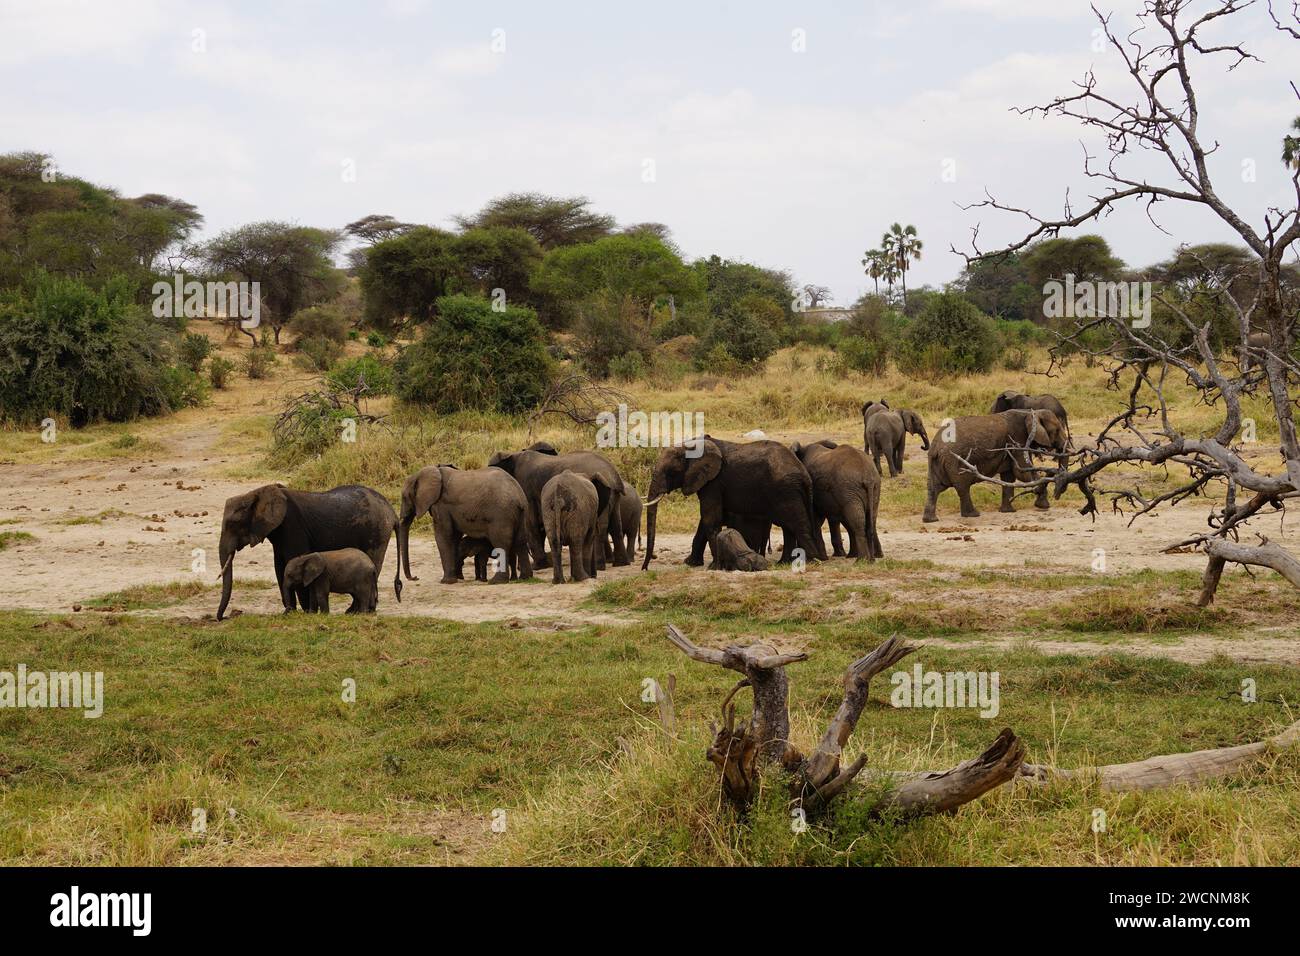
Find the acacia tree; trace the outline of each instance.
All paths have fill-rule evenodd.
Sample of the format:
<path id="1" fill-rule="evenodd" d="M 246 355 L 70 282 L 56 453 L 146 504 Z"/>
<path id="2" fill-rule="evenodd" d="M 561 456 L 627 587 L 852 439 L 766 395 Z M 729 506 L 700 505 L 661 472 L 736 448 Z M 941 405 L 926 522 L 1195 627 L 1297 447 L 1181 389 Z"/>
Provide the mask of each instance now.
<path id="1" fill-rule="evenodd" d="M 1111 17 L 1094 10 L 1110 48 L 1122 61 L 1133 84 L 1127 93 L 1106 91 L 1090 70 L 1071 93 L 1019 112 L 1027 115 L 1071 118 L 1104 138 L 1107 156 L 1101 161 L 1087 153 L 1083 173 L 1100 187 L 1080 212 L 1067 203 L 1060 217 L 1050 218 L 988 198 L 972 206 L 1016 215 L 1030 222 L 1021 239 L 995 252 L 980 251 L 976 224 L 967 264 L 1012 254 L 1037 241 L 1098 220 L 1122 204 L 1140 202 L 1155 225 L 1155 206 L 1162 202 L 1186 203 L 1209 211 L 1238 235 L 1252 254 L 1237 272 L 1204 271 L 1233 317 L 1240 362 L 1225 361 L 1211 348 L 1209 323 L 1197 324 L 1175 298 L 1159 297 L 1187 333 L 1188 344 L 1172 345 L 1159 331 L 1117 313 L 1080 318 L 1053 354 L 1053 364 L 1066 348 L 1090 354 L 1109 368 L 1111 388 L 1128 388 L 1126 405 L 1102 430 L 1093 448 L 1079 449 L 1066 465 L 1017 484 L 1032 489 L 1051 483 L 1058 498 L 1070 484 L 1078 486 L 1087 498 L 1084 514 L 1097 511 L 1090 479 L 1109 466 L 1124 463 L 1182 467 L 1188 478 L 1174 489 L 1149 498 L 1135 487 L 1109 491 L 1115 509 L 1134 508 L 1133 518 L 1215 488 L 1224 494 L 1211 509 L 1208 532 L 1169 545 L 1166 550 L 1196 548 L 1209 557 L 1198 604 L 1210 604 L 1227 562 L 1272 568 L 1300 588 L 1300 560 L 1263 536 L 1249 545 L 1240 540 L 1248 522 L 1266 508 L 1281 511 L 1300 491 L 1300 457 L 1291 390 L 1300 375 L 1293 353 L 1297 303 L 1293 286 L 1284 281 L 1285 261 L 1300 239 L 1300 168 L 1286 167 L 1296 204 L 1241 212 L 1229 206 L 1216 189 L 1208 163 L 1220 145 L 1205 134 L 1193 74 L 1204 77 L 1215 64 L 1233 72 L 1257 59 L 1228 35 L 1252 0 L 1226 0 L 1210 5 L 1194 0 L 1147 0 L 1132 31 L 1112 28 Z M 1278 458 L 1255 465 L 1240 452 L 1244 397 L 1266 398 L 1279 431 Z M 1180 374 L 1198 391 L 1200 402 L 1222 410 L 1222 420 L 1213 435 L 1184 434 L 1166 400 L 1165 384 Z M 1274 28 L 1285 37 L 1300 41 L 1300 5 L 1293 0 L 1289 12 L 1266 8 Z M 1162 182 L 1134 164 L 1152 154 L 1162 160 L 1167 175 Z M 1098 330 L 1109 333 L 1110 345 L 1088 348 Z M 1239 292 L 1242 270 L 1252 272 L 1248 296 Z"/>

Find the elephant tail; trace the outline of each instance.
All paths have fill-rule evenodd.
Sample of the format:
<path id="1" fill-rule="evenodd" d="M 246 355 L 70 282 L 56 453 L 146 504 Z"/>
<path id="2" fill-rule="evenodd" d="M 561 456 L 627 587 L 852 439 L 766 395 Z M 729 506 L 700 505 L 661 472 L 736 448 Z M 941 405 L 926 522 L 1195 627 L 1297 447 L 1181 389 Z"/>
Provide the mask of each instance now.
<path id="1" fill-rule="evenodd" d="M 404 526 L 399 518 L 394 525 L 394 530 L 396 534 L 397 548 L 398 552 L 395 563 L 394 587 L 396 600 L 400 604 L 403 587 L 402 576 L 402 563 L 405 556 L 403 545 L 406 536 Z M 377 584 L 376 586 L 376 601 L 377 599 Z"/>

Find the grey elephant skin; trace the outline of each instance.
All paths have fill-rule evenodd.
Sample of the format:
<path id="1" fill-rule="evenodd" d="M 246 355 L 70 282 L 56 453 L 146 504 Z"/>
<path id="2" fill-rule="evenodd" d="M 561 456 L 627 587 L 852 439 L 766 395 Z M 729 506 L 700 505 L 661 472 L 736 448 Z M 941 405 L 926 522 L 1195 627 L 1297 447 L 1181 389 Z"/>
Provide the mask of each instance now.
<path id="1" fill-rule="evenodd" d="M 531 511 L 529 537 L 534 563 L 540 566 L 546 560 L 545 536 L 540 507 L 540 495 L 545 484 L 555 475 L 568 471 L 587 477 L 599 475 L 612 490 L 609 503 L 599 519 L 613 539 L 614 564 L 621 567 L 630 563 L 625 547 L 621 504 L 623 481 L 616 467 L 605 457 L 595 452 L 583 451 L 560 454 L 549 443 L 539 442 L 526 449 L 515 452 L 497 452 L 491 457 L 489 465 L 502 470 L 514 477 L 524 491 Z M 598 566 L 604 566 L 604 551 L 602 546 L 597 555 Z"/>
<path id="2" fill-rule="evenodd" d="M 562 548 L 569 548 L 571 578 L 576 582 L 596 577 L 598 551 L 602 550 L 607 525 L 600 525 L 599 516 L 608 508 L 612 490 L 602 475 L 583 476 L 573 472 L 562 472 L 549 479 L 542 489 L 540 502 L 545 534 L 550 547 L 554 584 L 565 583 L 562 568 Z"/>
<path id="3" fill-rule="evenodd" d="M 710 543 L 713 559 L 707 570 L 750 572 L 766 571 L 770 569 L 770 562 L 751 548 L 741 533 L 733 528 L 724 528 L 712 537 Z"/>
<path id="4" fill-rule="evenodd" d="M 285 567 L 285 583 L 304 611 L 329 614 L 329 597 L 331 593 L 351 595 L 352 602 L 345 613 L 372 613 L 377 610 L 378 596 L 378 571 L 367 553 L 354 548 L 311 553 L 294 558 Z"/>
<path id="5" fill-rule="evenodd" d="M 776 441 L 763 440 L 747 443 L 734 443 L 706 436 L 682 446 L 664 448 L 654 468 L 646 510 L 646 547 L 641 569 L 646 569 L 654 556 L 658 498 L 675 491 L 698 496 L 700 517 L 686 565 L 703 566 L 703 553 L 711 538 L 731 519 L 743 522 L 748 530 L 745 535 L 751 546 L 763 528 L 775 524 L 784 529 L 783 561 L 790 561 L 795 546 L 817 560 L 826 560 L 826 552 L 813 515 L 811 475 L 790 449 Z"/>
<path id="6" fill-rule="evenodd" d="M 1068 437 L 1069 433 L 1068 415 L 1062 403 L 1052 394 L 1027 395 L 1014 390 L 1005 390 L 996 397 L 990 409 L 990 415 L 1014 409 L 1025 410 L 1043 410 L 1052 412 L 1057 418 Z"/>
<path id="7" fill-rule="evenodd" d="M 634 559 L 641 542 L 640 528 L 643 511 L 643 502 L 638 491 L 632 484 L 624 480 L 622 484 L 622 494 L 620 502 L 621 514 L 621 522 L 624 538 L 625 551 L 630 562 Z M 613 560 L 612 536 L 607 530 L 604 543 L 605 559 Z"/>
<path id="8" fill-rule="evenodd" d="M 863 451 L 849 445 L 841 445 L 828 439 L 807 444 L 795 443 L 792 449 L 808 470 L 813 482 L 813 500 L 818 538 L 822 521 L 828 521 L 834 556 L 846 556 L 839 526 L 844 526 L 849 536 L 848 557 L 874 560 L 884 555 L 877 531 L 881 486 L 881 474 Z M 885 416 L 879 415 L 872 419 L 873 423 Z"/>
<path id="9" fill-rule="evenodd" d="M 419 580 L 411 574 L 409 555 L 409 528 L 419 515 L 429 514 L 433 522 L 442 570 L 441 583 L 448 584 L 463 580 L 464 538 L 483 539 L 488 543 L 488 552 L 497 551 L 505 556 L 505 566 L 498 568 L 492 579 L 494 583 L 508 582 L 514 573 L 520 578 L 530 578 L 533 572 L 527 545 L 529 505 L 523 491 L 510 475 L 497 468 L 463 470 L 445 464 L 424 468 L 409 477 L 403 486 L 399 535 L 399 546 L 403 568 L 408 579 Z"/>
<path id="10" fill-rule="evenodd" d="M 879 413 L 889 411 L 890 407 L 884 398 L 877 401 L 869 401 L 863 404 L 861 411 L 864 426 L 863 439 L 863 450 L 869 453 L 870 449 L 868 427 L 872 418 Z"/>
<path id="11" fill-rule="evenodd" d="M 867 451 L 871 456 L 878 473 L 883 474 L 881 467 L 881 457 L 886 460 L 890 476 L 895 477 L 902 473 L 905 454 L 907 433 L 917 435 L 921 440 L 923 450 L 929 450 L 929 439 L 920 415 L 908 409 L 892 410 L 886 409 L 866 420 L 865 430 Z"/>
<path id="12" fill-rule="evenodd" d="M 936 503 L 938 495 L 948 488 L 955 488 L 960 498 L 962 517 L 976 517 L 980 514 L 971 501 L 970 488 L 984 476 L 1008 482 L 1027 478 L 1032 465 L 1026 448 L 1059 454 L 1065 453 L 1066 441 L 1064 429 L 1054 412 L 1013 410 L 995 414 L 959 417 L 938 431 L 929 450 L 927 499 L 922 520 L 930 522 L 936 521 Z M 1000 512 L 1013 512 L 1014 488 L 1003 486 Z M 1047 490 L 1044 486 L 1037 494 L 1034 507 L 1048 509 Z M 958 459 L 958 455 L 974 465 L 980 474 L 973 474 Z M 952 442 L 946 440 L 951 430 Z"/>
<path id="13" fill-rule="evenodd" d="M 275 572 L 285 610 L 294 610 L 294 598 L 284 584 L 284 568 L 293 558 L 312 552 L 356 548 L 367 554 L 380 574 L 390 538 L 399 527 L 396 514 L 387 499 L 375 490 L 357 485 L 343 486 L 324 492 L 297 491 L 274 483 L 226 500 L 219 549 L 222 571 L 222 593 L 216 619 L 222 620 L 229 604 L 233 581 L 233 565 L 235 552 L 267 540 L 272 544 Z M 402 586 L 399 567 L 393 586 L 400 602 Z"/>

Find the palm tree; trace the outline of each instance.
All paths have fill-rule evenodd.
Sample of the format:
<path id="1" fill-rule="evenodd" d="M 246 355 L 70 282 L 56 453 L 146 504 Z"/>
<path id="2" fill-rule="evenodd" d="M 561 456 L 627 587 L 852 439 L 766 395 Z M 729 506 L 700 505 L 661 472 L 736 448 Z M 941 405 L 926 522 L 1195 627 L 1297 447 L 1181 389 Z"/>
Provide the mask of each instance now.
<path id="1" fill-rule="evenodd" d="M 879 297 L 879 279 L 885 275 L 886 256 L 881 249 L 872 249 L 865 252 L 862 261 L 866 274 L 873 279 L 875 294 Z"/>
<path id="2" fill-rule="evenodd" d="M 1283 143 L 1282 161 L 1286 166 L 1300 169 L 1300 136 L 1287 134 L 1284 138 Z M 1291 128 L 1300 134 L 1300 116 L 1293 121 Z"/>
<path id="3" fill-rule="evenodd" d="M 904 311 L 906 307 L 906 275 L 910 261 L 921 259 L 923 244 L 919 238 L 915 226 L 910 224 L 905 227 L 896 221 L 882 239 L 882 247 L 892 258 L 902 283 L 902 303 Z"/>

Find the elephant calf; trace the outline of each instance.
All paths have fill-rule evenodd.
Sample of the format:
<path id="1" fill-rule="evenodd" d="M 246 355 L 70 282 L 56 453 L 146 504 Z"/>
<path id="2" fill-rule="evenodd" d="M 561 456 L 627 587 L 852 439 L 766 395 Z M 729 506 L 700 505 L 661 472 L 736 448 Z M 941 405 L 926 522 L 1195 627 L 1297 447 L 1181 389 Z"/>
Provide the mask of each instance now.
<path id="1" fill-rule="evenodd" d="M 995 414 L 1010 410 L 1039 410 L 1052 412 L 1059 421 L 1068 438 L 1069 434 L 1069 426 L 1068 415 L 1063 405 L 1055 396 L 1046 393 L 1032 396 L 1008 389 L 998 395 L 990 409 L 990 414 Z"/>
<path id="2" fill-rule="evenodd" d="M 329 597 L 331 593 L 348 594 L 353 598 L 346 614 L 376 612 L 378 592 L 378 572 L 374 563 L 365 552 L 353 547 L 339 550 L 307 553 L 290 560 L 285 569 L 284 582 L 292 597 L 307 612 L 329 613 Z"/>
<path id="3" fill-rule="evenodd" d="M 895 411 L 887 409 L 867 419 L 865 428 L 867 452 L 871 455 L 878 472 L 884 473 L 880 466 L 882 456 L 887 460 L 890 477 L 896 477 L 902 473 L 907 433 L 920 437 L 923 450 L 929 450 L 929 439 L 920 416 L 911 410 L 903 409 Z"/>
<path id="4" fill-rule="evenodd" d="M 770 570 L 769 560 L 751 549 L 740 532 L 732 528 L 724 528 L 709 539 L 713 558 L 707 570 L 753 572 Z"/>
<path id="5" fill-rule="evenodd" d="M 610 501 L 611 489 L 603 476 L 598 474 L 587 476 L 565 471 L 555 475 L 546 482 L 541 491 L 540 502 L 544 530 L 550 549 L 554 584 L 564 584 L 561 547 L 569 547 L 571 576 L 574 581 L 582 581 L 596 576 L 598 551 L 603 549 L 604 531 L 597 517 L 605 513 Z"/>
<path id="6" fill-rule="evenodd" d="M 641 538 L 640 528 L 643 510 L 643 502 L 636 488 L 624 479 L 622 483 L 623 492 L 620 501 L 621 528 L 625 543 L 625 550 L 629 560 L 635 557 Z M 613 534 L 612 530 L 607 532 L 604 548 L 606 562 L 613 560 L 613 549 L 611 545 Z"/>

